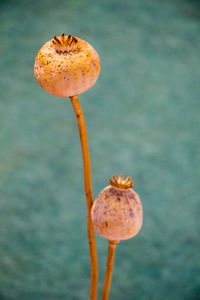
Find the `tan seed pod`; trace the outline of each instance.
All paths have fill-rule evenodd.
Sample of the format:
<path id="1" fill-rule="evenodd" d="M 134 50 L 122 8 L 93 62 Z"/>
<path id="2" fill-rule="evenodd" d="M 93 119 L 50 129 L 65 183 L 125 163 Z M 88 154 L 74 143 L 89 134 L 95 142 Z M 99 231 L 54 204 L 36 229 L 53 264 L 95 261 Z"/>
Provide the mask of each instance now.
<path id="1" fill-rule="evenodd" d="M 96 230 L 101 236 L 106 238 L 111 241 L 116 241 L 125 240 L 131 238 L 137 234 L 140 230 L 142 226 L 143 214 L 142 205 L 139 197 L 137 193 L 132 189 L 133 182 L 129 176 L 126 180 L 123 180 L 123 175 L 120 175 L 117 180 L 116 176 L 109 180 L 110 185 L 103 189 L 96 199 L 93 205 L 92 210 L 92 219 L 94 226 Z"/>
<path id="2" fill-rule="evenodd" d="M 68 35 L 66 37 L 64 33 L 60 37 L 54 36 L 54 38 L 44 44 L 36 56 L 34 68 L 34 74 L 38 83 L 43 89 L 49 93 L 59 97 L 68 97 L 80 94 L 91 88 L 96 81 L 100 72 L 100 60 L 98 55 L 94 48 L 87 42 L 79 38 Z"/>

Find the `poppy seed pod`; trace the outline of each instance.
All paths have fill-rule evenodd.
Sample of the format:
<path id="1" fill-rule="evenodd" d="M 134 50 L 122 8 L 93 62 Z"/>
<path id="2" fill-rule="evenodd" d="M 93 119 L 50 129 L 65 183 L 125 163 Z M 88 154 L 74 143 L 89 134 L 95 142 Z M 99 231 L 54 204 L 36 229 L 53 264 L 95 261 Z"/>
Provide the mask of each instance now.
<path id="1" fill-rule="evenodd" d="M 109 181 L 110 185 L 103 189 L 96 199 L 93 205 L 92 210 L 92 219 L 94 226 L 96 230 L 101 236 L 106 238 L 111 241 L 117 240 L 115 241 L 125 240 L 131 238 L 137 234 L 141 228 L 142 224 L 143 216 L 142 205 L 140 199 L 138 195 L 132 188 L 133 182 L 129 176 L 125 181 L 123 175 L 121 174 L 117 179 L 115 175 Z"/>
<path id="2" fill-rule="evenodd" d="M 83 40 L 69 35 L 65 36 L 64 32 L 60 37 L 56 37 L 45 43 L 39 51 L 35 60 L 34 71 L 35 78 L 40 86 L 49 93 L 59 97 L 68 97 L 80 94 L 91 88 L 97 80 L 100 70 L 100 60 L 98 54 L 90 44 Z"/>

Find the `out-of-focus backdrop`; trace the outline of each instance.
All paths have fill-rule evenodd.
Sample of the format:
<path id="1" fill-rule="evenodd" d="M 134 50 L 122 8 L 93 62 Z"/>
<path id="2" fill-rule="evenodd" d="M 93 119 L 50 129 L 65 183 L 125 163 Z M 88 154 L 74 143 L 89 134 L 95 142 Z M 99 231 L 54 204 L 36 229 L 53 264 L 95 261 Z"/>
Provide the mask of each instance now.
<path id="1" fill-rule="evenodd" d="M 0 207 L 0 300 L 57 300 L 61 299 L 82 300 L 89 299 L 90 270 L 86 224 L 86 206 L 84 193 L 81 151 L 78 130 L 70 100 L 55 97 L 43 91 L 36 83 L 33 73 L 34 59 L 41 46 L 55 34 L 69 33 L 86 40 L 98 51 L 102 64 L 100 77 L 93 88 L 79 97 L 86 119 L 92 164 L 93 190 L 95 197 L 108 183 L 108 178 L 114 174 L 124 173 L 133 177 L 136 191 L 140 194 L 144 209 L 144 223 L 142 231 L 134 239 L 120 243 L 117 250 L 110 299 L 121 300 L 200 300 L 200 217 L 199 183 L 200 179 L 200 99 L 200 1 L 168 0 L 164 1 L 154 0 L 103 0 L 99 1 L 85 0 L 44 0 L 40 1 L 26 0 L 1 0 L 0 5 Z M 107 241 L 97 236 L 100 272 L 99 297 L 101 291 L 106 261 Z"/>

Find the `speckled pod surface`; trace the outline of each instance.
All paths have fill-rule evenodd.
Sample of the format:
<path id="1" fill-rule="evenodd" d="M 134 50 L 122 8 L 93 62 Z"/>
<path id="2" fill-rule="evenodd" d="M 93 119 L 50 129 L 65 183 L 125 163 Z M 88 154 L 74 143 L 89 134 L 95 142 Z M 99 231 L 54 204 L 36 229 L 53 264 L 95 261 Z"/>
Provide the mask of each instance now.
<path id="1" fill-rule="evenodd" d="M 45 43 L 39 51 L 35 60 L 34 71 L 35 78 L 40 86 L 47 92 L 59 97 L 68 97 L 80 94 L 91 88 L 97 80 L 100 70 L 100 60 L 98 54 L 90 44 L 83 40 L 76 37 L 72 37 L 71 35 L 65 36 L 63 33 L 59 38 L 55 37 L 51 40 Z"/>
<path id="2" fill-rule="evenodd" d="M 110 185 L 105 188 L 102 191 L 97 197 L 93 205 L 92 210 L 92 218 L 94 226 L 96 230 L 101 236 L 106 238 L 109 240 L 125 240 L 130 238 L 134 236 L 138 233 L 142 226 L 143 214 L 142 205 L 140 199 L 138 195 L 132 188 L 124 189 L 117 188 Z"/>

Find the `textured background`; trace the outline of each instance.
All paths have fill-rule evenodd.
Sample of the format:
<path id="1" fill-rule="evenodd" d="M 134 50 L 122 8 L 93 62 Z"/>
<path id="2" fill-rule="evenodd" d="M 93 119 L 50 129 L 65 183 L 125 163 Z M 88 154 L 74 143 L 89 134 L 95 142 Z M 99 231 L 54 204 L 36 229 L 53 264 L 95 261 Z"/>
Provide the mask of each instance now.
<path id="1" fill-rule="evenodd" d="M 103 63 L 98 83 L 90 90 L 79 97 L 85 113 L 92 163 L 94 197 L 105 187 L 110 176 L 122 172 L 133 177 L 136 191 L 140 194 L 144 208 L 144 225 L 139 235 L 133 239 L 119 243 L 117 251 L 110 299 L 121 300 L 195 300 L 200 299 L 200 240 L 199 236 L 200 220 L 199 182 L 200 178 L 200 116 L 200 83 L 200 5 L 198 1 L 120 0 L 78 0 L 70 1 L 0 0 L 0 85 L 1 89 L 0 104 L 0 300 L 57 300 L 61 299 L 82 300 L 88 299 L 90 270 L 86 228 L 86 206 L 84 196 L 81 152 L 78 131 L 72 108 L 68 99 L 60 99 L 46 93 L 36 83 L 33 74 L 34 59 L 41 45 L 55 34 L 70 33 L 89 41 L 98 51 Z M 107 242 L 97 236 L 100 270 L 99 297 L 102 285 L 106 260 Z"/>

